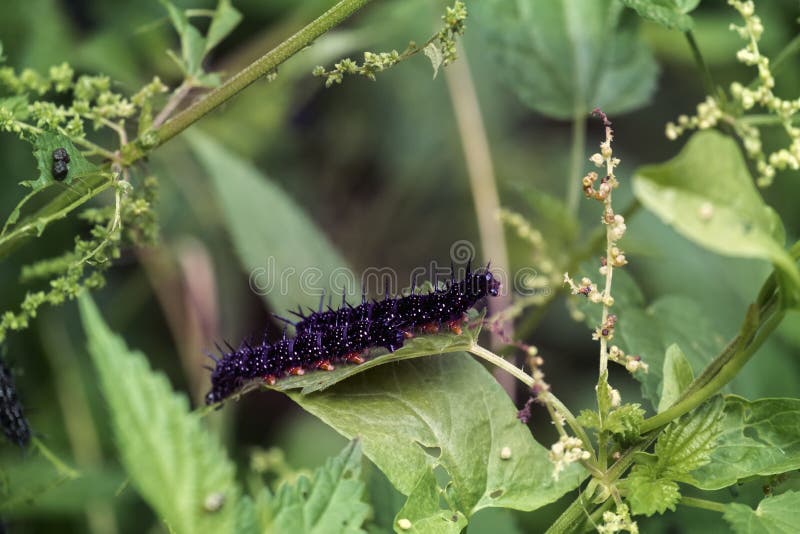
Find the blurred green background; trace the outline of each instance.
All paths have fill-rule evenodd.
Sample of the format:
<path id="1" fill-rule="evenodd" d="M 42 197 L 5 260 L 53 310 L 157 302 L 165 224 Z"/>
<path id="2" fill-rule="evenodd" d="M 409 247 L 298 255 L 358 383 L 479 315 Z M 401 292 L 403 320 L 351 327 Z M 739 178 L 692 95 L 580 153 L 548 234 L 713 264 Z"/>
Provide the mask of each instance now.
<path id="1" fill-rule="evenodd" d="M 444 4 L 427 0 L 386 0 L 377 2 L 283 66 L 275 83 L 259 82 L 194 127 L 253 165 L 301 206 L 356 272 L 371 266 L 391 266 L 403 274 L 432 260 L 449 262 L 450 245 L 461 238 L 479 243 L 475 210 L 448 87 L 442 74 L 433 79 L 430 64 L 421 56 L 380 75 L 375 83 L 355 78 L 326 90 L 310 69 L 365 50 L 403 49 L 409 40 L 423 42 L 436 30 Z M 181 137 L 158 149 L 140 170 L 159 177 L 162 247 L 148 252 L 127 250 L 108 275 L 109 284 L 95 296 L 111 327 L 197 401 L 207 388 L 203 354 L 218 340 L 239 340 L 270 326 L 269 311 L 248 285 L 248 274 L 238 261 L 215 188 Z M 9 488 L 21 484 L 39 497 L 5 515 L 11 532 L 136 532 L 165 530 L 129 487 L 116 461 L 104 410 L 72 302 L 60 308 L 45 310 L 27 332 L 10 335 L 1 355 L 12 367 L 32 427 L 51 448 L 86 476 L 58 485 L 53 468 L 39 457 L 3 443 L 0 453 Z M 123 91 L 132 92 L 156 74 L 173 86 L 180 82 L 179 72 L 164 52 L 178 43 L 157 1 L 47 0 L 5 0 L 0 18 L 0 36 L 9 65 L 42 69 L 66 60 L 82 73 L 107 72 Z M 519 200 L 517 190 L 541 191 L 561 198 L 579 176 L 568 176 L 571 123 L 546 118 L 529 109 L 501 80 L 482 33 L 482 20 L 472 17 L 464 41 L 490 143 L 501 200 L 536 221 L 536 213 Z M 693 297 L 721 336 L 730 338 L 770 267 L 762 262 L 723 258 L 699 249 L 641 209 L 630 221 L 624 243 L 632 274 L 649 302 L 664 294 Z M 627 179 L 640 164 L 664 161 L 677 153 L 684 140 L 669 142 L 663 126 L 704 98 L 703 85 L 683 35 L 644 22 L 640 32 L 659 63 L 657 87 L 648 106 L 613 118 L 616 133 L 615 152 L 622 158 L 615 204 L 621 208 L 633 199 Z M 312 468 L 340 450 L 346 441 L 275 392 L 251 394 L 210 417 L 237 461 L 246 466 L 254 449 L 280 447 L 293 471 Z M 563 298 L 551 305 L 537 329 L 524 340 L 538 345 L 553 389 L 574 410 L 593 404 L 596 348 L 586 328 L 570 319 Z M 331 0 L 236 0 L 235 5 L 245 15 L 240 27 L 214 53 L 209 68 L 233 73 L 331 5 Z M 798 395 L 800 318 L 795 312 L 736 380 L 731 390 L 749 398 Z M 694 14 L 698 43 L 719 83 L 751 79 L 752 72 L 734 61 L 741 40 L 726 28 L 736 15 L 722 0 L 705 0 Z M 0 310 L 15 309 L 28 289 L 17 282 L 21 265 L 71 249 L 73 237 L 89 227 L 71 218 L 50 227 L 45 234 L 0 263 Z M 34 175 L 34 160 L 27 145 L 6 134 L 0 138 L 0 213 L 7 214 L 24 193 L 17 183 Z M 761 49 L 772 55 L 797 33 L 798 1 L 759 2 L 758 9 L 766 28 Z M 565 504 L 557 503 L 537 513 L 483 512 L 470 525 L 469 532 L 538 532 Z M 784 219 L 790 242 L 800 238 L 799 175 L 783 172 L 763 195 Z M 722 527 L 715 513 L 684 511 L 641 523 L 642 532 L 709 532 Z M 390 520 L 402 501 L 373 468 L 369 484 L 377 506 Z M 779 92 L 786 97 L 800 92 L 800 71 L 795 57 L 779 76 Z M 515 269 L 527 265 L 529 246 L 509 236 L 510 255 Z M 598 224 L 599 206 L 581 202 L 583 234 Z M 549 444 L 554 434 L 542 413 L 531 424 L 541 443 Z M 638 396 L 638 386 L 622 371 L 614 369 L 626 400 Z M 602 137 L 598 122 L 588 122 L 587 157 Z M 759 482 L 738 489 L 742 502 L 755 502 L 761 492 Z M 184 7 L 212 7 L 212 1 L 175 2 Z M 526 396 L 521 390 L 514 402 L 521 406 Z"/>

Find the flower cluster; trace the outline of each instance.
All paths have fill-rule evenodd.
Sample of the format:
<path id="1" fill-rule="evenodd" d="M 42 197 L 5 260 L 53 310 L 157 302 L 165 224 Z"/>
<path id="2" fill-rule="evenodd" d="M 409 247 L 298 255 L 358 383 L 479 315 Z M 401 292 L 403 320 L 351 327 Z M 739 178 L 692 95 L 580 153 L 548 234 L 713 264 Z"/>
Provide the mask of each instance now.
<path id="1" fill-rule="evenodd" d="M 628 506 L 624 504 L 618 504 L 615 512 L 607 511 L 603 513 L 603 524 L 596 527 L 599 534 L 611 534 L 619 532 L 626 531 L 632 534 L 638 534 L 639 530 L 636 522 L 632 520 Z"/>
<path id="2" fill-rule="evenodd" d="M 374 81 L 377 73 L 382 72 L 411 57 L 421 52 L 430 58 L 436 74 L 440 66 L 446 66 L 456 60 L 456 38 L 464 34 L 467 11 L 465 4 L 460 0 L 456 0 L 452 7 L 447 7 L 442 19 L 444 23 L 443 27 L 421 47 L 412 41 L 402 53 L 395 50 L 388 52 L 364 52 L 362 64 L 350 58 L 346 58 L 334 64 L 333 68 L 329 70 L 322 66 L 315 67 L 311 74 L 317 77 L 324 77 L 326 87 L 342 83 L 345 75 L 355 75 L 362 76 Z"/>
<path id="3" fill-rule="evenodd" d="M 578 437 L 562 436 L 557 442 L 552 445 L 549 454 L 549 459 L 554 464 L 553 479 L 558 480 L 561 472 L 565 470 L 569 465 L 582 460 L 588 460 L 591 456 L 590 452 L 583 448 L 583 443 Z"/>
<path id="4" fill-rule="evenodd" d="M 708 96 L 705 101 L 697 106 L 696 115 L 692 116 L 681 115 L 675 124 L 671 122 L 666 125 L 666 137 L 674 140 L 688 130 L 713 128 L 721 122 L 731 125 L 741 139 L 748 157 L 752 159 L 759 174 L 757 182 L 761 187 L 770 185 L 777 170 L 800 170 L 800 129 L 793 124 L 800 107 L 800 99 L 783 99 L 773 92 L 776 84 L 773 70 L 769 58 L 761 53 L 758 44 L 764 31 L 763 23 L 756 13 L 753 0 L 728 0 L 728 4 L 734 7 L 743 19 L 743 25 L 731 24 L 730 28 L 748 43 L 737 52 L 737 60 L 745 65 L 757 68 L 758 74 L 754 82 L 746 86 L 734 81 L 729 88 L 732 104 L 725 103 L 713 96 Z M 764 150 L 758 125 L 779 125 L 783 128 L 789 140 L 788 146 L 779 149 L 767 155 Z M 771 114 L 767 118 L 745 115 L 757 106 Z"/>

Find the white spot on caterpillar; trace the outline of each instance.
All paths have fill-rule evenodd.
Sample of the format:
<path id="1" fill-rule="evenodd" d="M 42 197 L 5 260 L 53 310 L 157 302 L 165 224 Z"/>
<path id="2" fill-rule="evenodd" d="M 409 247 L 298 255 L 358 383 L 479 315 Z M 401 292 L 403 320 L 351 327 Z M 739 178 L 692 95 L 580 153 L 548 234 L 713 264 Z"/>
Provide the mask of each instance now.
<path id="1" fill-rule="evenodd" d="M 511 458 L 512 454 L 510 447 L 503 447 L 500 452 L 500 458 L 503 460 L 507 460 Z"/>

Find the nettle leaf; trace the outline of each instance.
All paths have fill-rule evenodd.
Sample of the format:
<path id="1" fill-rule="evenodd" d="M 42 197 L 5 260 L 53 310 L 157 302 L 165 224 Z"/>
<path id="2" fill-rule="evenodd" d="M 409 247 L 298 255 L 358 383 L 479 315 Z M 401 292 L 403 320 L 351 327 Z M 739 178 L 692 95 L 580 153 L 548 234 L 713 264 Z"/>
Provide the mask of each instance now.
<path id="1" fill-rule="evenodd" d="M 692 481 L 688 474 L 709 463 L 711 453 L 722 430 L 723 408 L 723 401 L 720 396 L 716 396 L 677 421 L 670 423 L 657 440 L 654 452 L 658 458 L 657 469 L 670 478 L 681 481 Z"/>
<path id="2" fill-rule="evenodd" d="M 614 0 L 575 0 L 568 2 L 555 2 L 551 0 L 485 0 L 474 4 L 476 24 L 482 26 L 489 50 L 496 59 L 499 72 L 509 85 L 528 106 L 544 115 L 564 119 L 582 116 L 597 106 L 612 115 L 634 110 L 648 102 L 655 88 L 657 65 L 648 47 L 637 35 L 637 17 Z"/>
<path id="3" fill-rule="evenodd" d="M 633 182 L 634 192 L 642 204 L 682 235 L 707 249 L 717 253 L 730 256 L 763 259 L 771 262 L 783 273 L 791 288 L 792 299 L 797 300 L 800 289 L 800 271 L 792 258 L 784 248 L 784 230 L 778 214 L 766 205 L 754 185 L 745 161 L 735 141 L 715 131 L 708 130 L 695 133 L 677 157 L 662 164 L 645 166 L 637 170 Z"/>
<path id="4" fill-rule="evenodd" d="M 79 300 L 81 317 L 88 340 L 88 346 L 111 417 L 114 436 L 122 464 L 136 489 L 172 531 L 178 533 L 211 532 L 234 532 L 236 506 L 240 492 L 234 477 L 234 468 L 219 442 L 203 428 L 198 415 L 190 412 L 187 398 L 173 392 L 165 376 L 151 370 L 143 353 L 129 350 L 124 341 L 109 329 L 90 297 L 84 294 Z"/>
<path id="5" fill-rule="evenodd" d="M 233 7 L 230 0 L 219 0 L 207 33 L 204 53 L 207 54 L 225 38 L 229 35 L 242 19 L 241 13 Z"/>
<path id="6" fill-rule="evenodd" d="M 364 485 L 360 478 L 361 474 L 362 453 L 359 441 L 355 439 L 337 456 L 326 461 L 325 465 L 316 469 L 311 479 L 301 475 L 295 483 L 283 483 L 273 496 L 266 487 L 258 498 L 256 508 L 260 516 L 260 532 L 292 532 L 314 534 L 360 534 L 365 532 L 361 527 L 370 512 L 370 507 L 362 501 Z"/>
<path id="7" fill-rule="evenodd" d="M 677 29 L 681 31 L 690 31 L 693 27 L 693 18 L 687 14 L 694 10 L 698 5 L 701 0 L 621 0 L 628 7 L 633 9 L 643 18 L 659 24 L 669 29 Z"/>
<path id="8" fill-rule="evenodd" d="M 800 520 L 800 491 L 788 491 L 780 495 L 764 498 L 755 510 L 744 504 L 734 503 L 727 504 L 723 516 L 736 534 L 796 534 Z"/>
<path id="9" fill-rule="evenodd" d="M 441 333 L 434 335 L 419 336 L 407 341 L 403 347 L 394 352 L 370 358 L 361 365 L 342 365 L 329 372 L 312 372 L 302 376 L 292 376 L 284 378 L 268 388 L 283 391 L 287 391 L 302 388 L 300 393 L 304 395 L 325 389 L 346 379 L 375 367 L 392 362 L 422 357 L 467 351 L 475 344 L 480 330 L 480 326 L 472 330 L 466 329 L 460 334 L 450 333 Z"/>
<path id="10" fill-rule="evenodd" d="M 663 514 L 667 509 L 674 510 L 680 496 L 677 481 L 687 482 L 693 480 L 689 474 L 710 461 L 710 456 L 721 430 L 722 412 L 723 403 L 721 397 L 715 397 L 692 412 L 671 423 L 659 437 L 655 447 L 655 455 L 640 455 L 636 457 L 637 463 L 626 480 L 627 496 L 634 514 L 652 515 L 656 513 Z"/>
<path id="11" fill-rule="evenodd" d="M 415 499 L 402 510 L 412 527 L 420 520 L 435 522 L 448 517 L 454 524 L 486 507 L 503 507 L 529 511 L 548 504 L 575 487 L 585 475 L 582 466 L 574 464 L 555 481 L 546 449 L 534 441 L 527 428 L 516 419 L 517 411 L 503 390 L 483 366 L 464 354 L 453 354 L 446 357 L 406 360 L 380 366 L 323 391 L 307 395 L 289 392 L 289 396 L 304 408 L 347 437 L 359 436 L 366 454 L 401 493 Z M 435 506 L 430 495 L 438 495 L 445 490 L 450 508 L 441 508 L 437 497 Z M 450 480 L 443 489 L 431 474 L 431 470 L 442 471 L 442 477 Z M 504 447 L 511 451 L 508 460 L 500 457 Z"/>
<path id="12" fill-rule="evenodd" d="M 206 49 L 206 40 L 197 29 L 190 22 L 184 11 L 178 8 L 168 0 L 160 0 L 163 6 L 167 9 L 171 23 L 180 37 L 181 49 L 181 57 L 179 58 L 172 56 L 187 77 L 195 77 L 202 74 L 202 61 L 205 55 Z"/>
<path id="13" fill-rule="evenodd" d="M 34 155 L 40 175 L 34 180 L 20 182 L 20 184 L 30 188 L 36 190 L 58 183 L 69 185 L 87 178 L 101 173 L 100 169 L 95 165 L 87 160 L 79 150 L 75 147 L 70 138 L 59 133 L 43 132 L 37 136 L 34 142 Z M 69 155 L 70 159 L 68 166 L 69 171 L 65 179 L 59 182 L 53 177 L 52 170 L 53 160 L 52 153 L 58 148 L 64 148 Z"/>
<path id="14" fill-rule="evenodd" d="M 662 514 L 668 509 L 674 511 L 680 498 L 679 485 L 671 479 L 659 477 L 655 474 L 653 466 L 636 465 L 626 480 L 627 499 L 631 506 L 632 514 L 650 516 L 656 513 Z"/>
<path id="15" fill-rule="evenodd" d="M 644 420 L 644 411 L 639 404 L 625 404 L 611 411 L 608 416 L 605 422 L 604 429 L 619 437 L 624 442 L 628 442 L 639 437 L 641 424 Z"/>
<path id="16" fill-rule="evenodd" d="M 300 305 L 317 309 L 322 292 L 329 295 L 334 293 L 332 286 L 337 275 L 352 275 L 341 257 L 324 234 L 293 199 L 250 164 L 211 139 L 197 132 L 188 132 L 185 136 L 200 163 L 208 174 L 218 198 L 241 263 L 250 275 L 251 288 L 259 293 L 273 310 L 283 313 Z"/>
<path id="17" fill-rule="evenodd" d="M 662 412 L 674 404 L 680 396 L 694 379 L 694 374 L 691 365 L 687 359 L 683 352 L 677 344 L 672 344 L 667 348 L 663 365 L 663 376 L 661 396 L 658 405 L 658 413 Z"/>
<path id="18" fill-rule="evenodd" d="M 724 414 L 721 433 L 710 458 L 710 462 L 693 473 L 693 480 L 689 483 L 706 490 L 715 490 L 735 484 L 742 479 L 753 476 L 766 476 L 800 469 L 800 399 L 779 398 L 750 401 L 733 395 L 725 397 Z"/>

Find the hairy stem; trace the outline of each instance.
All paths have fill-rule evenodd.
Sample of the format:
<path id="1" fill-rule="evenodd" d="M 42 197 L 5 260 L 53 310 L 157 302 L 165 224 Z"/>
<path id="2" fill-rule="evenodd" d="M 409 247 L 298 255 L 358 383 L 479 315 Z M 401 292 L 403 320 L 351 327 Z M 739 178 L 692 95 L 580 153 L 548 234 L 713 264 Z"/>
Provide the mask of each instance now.
<path id="1" fill-rule="evenodd" d="M 727 510 L 725 504 L 704 499 L 682 496 L 679 502 L 682 505 L 700 509 L 723 513 Z"/>
<path id="2" fill-rule="evenodd" d="M 125 148 L 123 158 L 124 164 L 129 165 L 145 156 L 148 151 L 165 143 L 262 77 L 275 71 L 278 66 L 310 44 L 317 38 L 349 17 L 372 0 L 341 0 L 326 12 L 229 79 L 220 86 L 198 101 L 171 118 L 161 126 L 144 134 L 147 140 L 138 139 Z"/>

